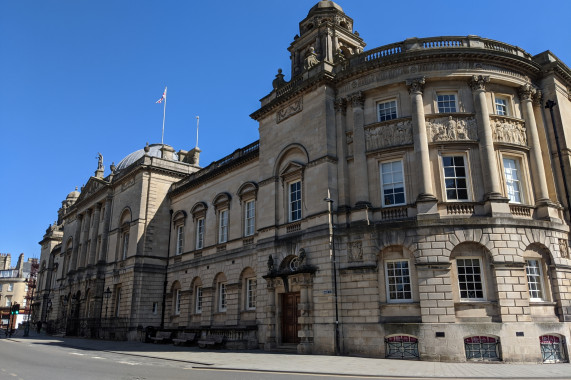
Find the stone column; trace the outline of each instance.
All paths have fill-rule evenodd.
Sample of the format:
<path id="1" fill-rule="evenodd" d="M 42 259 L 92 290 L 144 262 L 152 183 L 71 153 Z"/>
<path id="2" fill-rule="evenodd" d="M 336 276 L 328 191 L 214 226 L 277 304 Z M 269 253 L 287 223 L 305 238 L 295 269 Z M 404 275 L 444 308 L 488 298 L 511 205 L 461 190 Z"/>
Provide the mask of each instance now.
<path id="1" fill-rule="evenodd" d="M 423 102 L 423 92 L 425 81 L 424 77 L 406 80 L 406 85 L 408 88 L 411 99 L 413 136 L 414 148 L 418 166 L 417 166 L 418 192 L 416 199 L 418 214 L 433 214 L 437 212 L 436 204 L 437 200 L 433 194 L 432 175 L 429 153 L 428 141 Z"/>
<path id="2" fill-rule="evenodd" d="M 508 199 L 503 197 L 500 184 L 500 180 L 493 138 L 492 130 L 486 98 L 486 85 L 490 80 L 489 76 L 475 75 L 469 80 L 469 84 L 473 92 L 477 124 L 478 124 L 479 146 L 485 193 L 484 199 L 486 212 L 494 216 L 506 215 L 511 214 L 507 203 Z"/>
<path id="3" fill-rule="evenodd" d="M 88 248 L 88 243 L 90 235 L 90 230 L 92 215 L 92 210 L 88 209 L 86 212 L 86 216 L 84 219 L 84 221 L 80 239 L 82 243 L 82 249 L 79 255 L 79 267 L 85 267 L 86 265 L 88 253 Z"/>
<path id="4" fill-rule="evenodd" d="M 267 278 L 267 303 L 265 309 L 267 330 L 264 345 L 264 350 L 270 350 L 276 347 L 276 310 L 275 301 L 276 297 L 275 288 L 275 279 L 271 278 Z"/>
<path id="5" fill-rule="evenodd" d="M 78 257 L 80 253 L 79 250 L 81 232 L 83 225 L 83 214 L 77 216 L 76 222 L 77 226 L 75 232 L 73 240 L 73 249 L 72 253 L 71 262 L 68 268 L 69 271 L 77 269 L 78 261 Z"/>
<path id="6" fill-rule="evenodd" d="M 88 252 L 88 256 L 87 265 L 91 265 L 95 264 L 95 260 L 96 252 L 98 244 L 98 236 L 100 220 L 101 205 L 99 202 L 95 207 L 93 218 L 93 226 L 91 230 L 91 241 L 90 252 Z"/>
<path id="7" fill-rule="evenodd" d="M 107 260 L 108 243 L 109 237 L 109 229 L 111 216 L 112 200 L 112 196 L 108 196 L 104 204 L 103 226 L 102 231 L 102 238 L 98 261 L 106 262 Z"/>
<path id="8" fill-rule="evenodd" d="M 366 154 L 366 144 L 364 130 L 364 95 L 361 91 L 349 95 L 349 99 L 352 104 L 353 119 L 354 123 L 353 138 L 354 176 L 354 183 L 356 203 L 355 208 L 359 209 L 368 208 L 370 205 L 368 187 L 368 172 Z"/>
<path id="9" fill-rule="evenodd" d="M 535 204 L 537 208 L 537 216 L 540 218 L 558 218 L 558 213 L 554 203 L 550 201 L 548 188 L 540 141 L 533 106 L 533 99 L 537 93 L 536 89 L 529 84 L 525 84 L 519 88 L 519 95 L 521 100 L 523 117 L 524 118 L 527 132 L 528 145 L 530 146 L 530 163 L 535 199 Z"/>
<path id="10" fill-rule="evenodd" d="M 347 99 L 338 99 L 334 104 L 336 115 L 337 152 L 338 163 L 337 164 L 337 170 L 339 202 L 338 209 L 345 206 L 349 206 L 349 189 L 348 191 L 349 182 L 347 164 L 347 154 L 346 131 L 346 113 Z"/>

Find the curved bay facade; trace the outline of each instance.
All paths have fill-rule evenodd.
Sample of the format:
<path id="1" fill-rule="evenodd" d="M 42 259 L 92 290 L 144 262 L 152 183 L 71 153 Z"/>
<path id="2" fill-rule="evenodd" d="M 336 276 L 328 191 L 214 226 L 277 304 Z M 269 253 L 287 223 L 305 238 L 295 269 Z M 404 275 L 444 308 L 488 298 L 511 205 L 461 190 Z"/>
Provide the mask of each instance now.
<path id="1" fill-rule="evenodd" d="M 130 161 L 106 177 L 98 170 L 81 192 L 71 192 L 42 241 L 40 317 L 54 329 L 73 334 L 142 340 L 146 327 L 226 336 L 228 347 L 273 349 L 291 347 L 299 352 L 433 360 L 567 361 L 571 313 L 571 273 L 567 179 L 570 170 L 567 139 L 571 125 L 571 71 L 549 51 L 533 56 L 517 47 L 476 36 L 417 38 L 369 50 L 353 28 L 353 20 L 331 1 L 319 1 L 299 25 L 299 33 L 289 47 L 292 79 L 288 82 L 280 70 L 273 81 L 273 90 L 261 100 L 261 107 L 250 116 L 259 122 L 259 140 L 204 168 L 198 167 L 198 150 L 175 152 L 170 146 L 152 146 L 128 156 Z"/>

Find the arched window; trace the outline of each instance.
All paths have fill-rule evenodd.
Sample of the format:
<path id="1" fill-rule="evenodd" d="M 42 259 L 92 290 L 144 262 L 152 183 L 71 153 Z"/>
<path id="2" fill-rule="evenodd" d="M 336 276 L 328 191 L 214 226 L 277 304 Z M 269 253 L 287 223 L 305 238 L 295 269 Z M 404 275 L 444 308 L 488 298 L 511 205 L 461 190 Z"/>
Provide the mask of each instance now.
<path id="1" fill-rule="evenodd" d="M 418 340 L 416 337 L 409 335 L 392 335 L 385 338 L 385 357 L 393 359 L 419 359 L 418 344 Z"/>

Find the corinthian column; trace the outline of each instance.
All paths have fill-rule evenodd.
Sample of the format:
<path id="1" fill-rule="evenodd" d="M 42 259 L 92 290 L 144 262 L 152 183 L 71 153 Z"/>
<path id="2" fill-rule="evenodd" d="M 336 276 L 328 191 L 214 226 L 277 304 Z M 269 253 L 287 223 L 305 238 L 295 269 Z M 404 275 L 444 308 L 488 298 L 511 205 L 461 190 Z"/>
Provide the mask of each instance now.
<path id="1" fill-rule="evenodd" d="M 428 142 L 425 118 L 423 98 L 423 93 L 425 81 L 425 77 L 410 79 L 406 81 L 411 100 L 413 136 L 413 141 L 417 164 L 418 193 L 416 198 L 417 208 L 417 212 L 420 214 L 432 213 L 436 212 L 436 199 L 433 193 L 431 170 Z"/>
<path id="2" fill-rule="evenodd" d="M 480 137 L 479 145 L 484 187 L 485 191 L 486 211 L 491 214 L 509 214 L 508 199 L 502 196 L 500 182 L 497 159 L 495 153 L 492 129 L 486 99 L 486 85 L 490 80 L 490 76 L 474 75 L 468 82 L 473 92 L 477 123 L 478 125 L 478 133 Z M 500 203 L 504 205 L 497 205 L 494 203 Z"/>
<path id="3" fill-rule="evenodd" d="M 349 95 L 349 99 L 352 104 L 354 126 L 353 137 L 354 176 L 355 184 L 356 208 L 365 208 L 370 206 L 368 188 L 368 174 L 366 156 L 366 146 L 364 130 L 364 95 L 361 91 Z"/>

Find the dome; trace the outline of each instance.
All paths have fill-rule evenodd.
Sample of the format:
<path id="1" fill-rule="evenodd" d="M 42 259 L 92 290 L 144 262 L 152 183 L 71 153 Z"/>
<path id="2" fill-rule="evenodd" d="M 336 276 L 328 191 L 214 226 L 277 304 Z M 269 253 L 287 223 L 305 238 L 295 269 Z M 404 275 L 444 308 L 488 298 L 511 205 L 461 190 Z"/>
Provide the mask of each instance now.
<path id="1" fill-rule="evenodd" d="M 131 153 L 121 160 L 116 167 L 116 171 L 119 171 L 123 169 L 128 167 L 145 155 L 145 149 L 143 148 Z M 152 144 L 148 146 L 149 148 L 148 156 L 157 157 L 161 158 L 162 154 L 161 149 L 163 145 L 169 146 L 165 144 Z M 173 160 L 178 162 L 178 155 L 175 153 L 173 153 Z"/>
<path id="2" fill-rule="evenodd" d="M 77 186 L 74 191 L 71 192 L 67 195 L 66 200 L 73 200 L 78 198 L 80 194 L 77 190 Z"/>
<path id="3" fill-rule="evenodd" d="M 320 10 L 325 10 L 329 8 L 332 8 L 337 10 L 343 13 L 343 9 L 337 4 L 332 1 L 326 0 L 320 0 L 316 5 L 311 8 L 308 14 L 308 16 L 312 14 L 314 12 Z"/>

